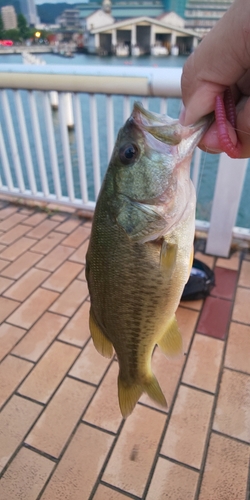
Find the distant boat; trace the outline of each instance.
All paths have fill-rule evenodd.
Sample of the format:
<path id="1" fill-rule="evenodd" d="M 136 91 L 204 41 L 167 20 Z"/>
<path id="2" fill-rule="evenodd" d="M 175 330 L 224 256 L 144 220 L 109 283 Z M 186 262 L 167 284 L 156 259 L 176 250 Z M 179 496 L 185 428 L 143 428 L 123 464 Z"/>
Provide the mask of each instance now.
<path id="1" fill-rule="evenodd" d="M 73 58 L 74 56 L 74 52 L 73 52 L 71 47 L 67 44 L 62 44 L 53 48 L 53 53 L 59 56 L 69 58 Z"/>
<path id="2" fill-rule="evenodd" d="M 145 54 L 145 52 L 140 46 L 136 45 L 131 48 L 131 55 L 135 57 L 138 57 Z"/>
<path id="3" fill-rule="evenodd" d="M 69 58 L 73 58 L 74 56 L 74 54 L 69 50 L 61 50 L 58 55 L 59 55 L 63 57 Z"/>
<path id="4" fill-rule="evenodd" d="M 169 55 L 169 51 L 168 51 L 167 47 L 163 46 L 162 44 L 158 42 L 151 48 L 151 55 L 156 56 L 165 56 Z"/>
<path id="5" fill-rule="evenodd" d="M 176 46 L 172 46 L 171 49 L 171 55 L 174 56 L 178 56 L 179 54 L 179 47 L 175 45 Z"/>
<path id="6" fill-rule="evenodd" d="M 125 57 L 129 56 L 129 46 L 124 44 L 118 44 L 115 50 L 117 58 L 118 57 Z"/>

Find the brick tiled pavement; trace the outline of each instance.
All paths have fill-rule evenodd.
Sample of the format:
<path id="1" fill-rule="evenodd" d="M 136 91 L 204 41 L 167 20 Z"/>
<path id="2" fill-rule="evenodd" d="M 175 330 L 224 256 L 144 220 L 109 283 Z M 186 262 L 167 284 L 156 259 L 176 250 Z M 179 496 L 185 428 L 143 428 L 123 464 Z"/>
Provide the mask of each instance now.
<path id="1" fill-rule="evenodd" d="M 183 333 L 185 355 L 168 361 L 158 349 L 154 353 L 153 368 L 170 405 L 166 411 L 160 409 L 144 394 L 130 417 L 124 422 L 119 411 L 117 397 L 117 361 L 104 359 L 94 350 L 88 328 L 89 301 L 84 271 L 85 257 L 91 225 L 89 221 L 65 212 L 48 212 L 20 206 L 1 201 L 0 206 L 0 477 L 0 500 L 51 500 L 124 500 L 128 498 L 151 500 L 248 500 L 249 490 L 250 422 L 250 254 L 239 250 L 229 259 L 216 259 L 198 252 L 196 256 L 215 269 L 216 287 L 205 301 L 182 302 L 177 312 L 178 321 Z"/>

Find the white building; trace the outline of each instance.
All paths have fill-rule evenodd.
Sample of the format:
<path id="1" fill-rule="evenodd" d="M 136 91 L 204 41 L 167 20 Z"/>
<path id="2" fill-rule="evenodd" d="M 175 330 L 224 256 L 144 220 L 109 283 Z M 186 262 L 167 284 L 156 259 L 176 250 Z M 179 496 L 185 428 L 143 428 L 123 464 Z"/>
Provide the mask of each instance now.
<path id="1" fill-rule="evenodd" d="M 65 9 L 57 20 L 60 27 L 65 29 L 72 30 L 79 30 L 81 27 L 80 15 L 80 11 L 77 9 Z"/>
<path id="2" fill-rule="evenodd" d="M 89 53 L 103 54 L 103 55 L 115 53 L 118 55 L 138 55 L 154 53 L 155 46 L 159 48 L 167 54 L 172 53 L 172 49 L 176 49 L 176 54 L 188 54 L 198 45 L 199 35 L 192 30 L 188 30 L 184 28 L 180 17 L 173 13 L 170 13 L 174 15 L 160 20 L 151 18 L 145 16 L 136 18 L 132 18 L 107 25 L 102 27 L 90 29 L 86 46 Z M 122 53 L 117 54 L 117 48 L 121 50 Z M 177 26 L 174 22 L 177 21 Z"/>
<path id="3" fill-rule="evenodd" d="M 177 14 L 174 12 L 166 12 L 161 15 L 157 17 L 157 20 L 168 25 L 180 28 L 184 28 L 185 26 L 185 20 Z"/>
<path id="4" fill-rule="evenodd" d="M 203 35 L 212 29 L 221 17 L 222 17 L 232 4 L 233 0 L 187 0 L 185 11 L 185 27 L 188 29 L 193 29 Z"/>
<path id="5" fill-rule="evenodd" d="M 105 27 L 110 25 L 114 23 L 116 21 L 115 20 L 110 13 L 106 13 L 103 9 L 99 9 L 85 18 L 83 22 L 84 24 L 83 26 L 85 30 L 89 32 L 91 30 Z"/>
<path id="6" fill-rule="evenodd" d="M 111 25 L 115 23 L 115 19 L 111 14 L 111 0 L 103 0 L 102 5 L 102 9 L 99 9 L 83 19 L 84 39 L 84 44 L 87 48 L 88 52 L 93 54 L 97 53 L 101 55 L 104 55 L 110 51 L 106 49 L 106 45 L 104 42 L 104 46 L 99 45 L 97 48 L 96 44 L 96 39 L 95 35 L 92 35 L 91 31 L 95 29 L 101 29 Z"/>
<path id="7" fill-rule="evenodd" d="M 9 5 L 10 6 L 5 6 L 1 8 L 1 14 L 3 22 L 3 25 L 5 30 L 16 29 L 17 27 L 17 16 L 14 7 Z"/>

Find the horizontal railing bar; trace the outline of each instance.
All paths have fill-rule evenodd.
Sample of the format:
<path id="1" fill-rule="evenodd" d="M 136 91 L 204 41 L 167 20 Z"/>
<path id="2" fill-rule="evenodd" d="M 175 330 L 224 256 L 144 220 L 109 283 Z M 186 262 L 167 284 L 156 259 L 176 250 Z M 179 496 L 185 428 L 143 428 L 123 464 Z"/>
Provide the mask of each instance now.
<path id="1" fill-rule="evenodd" d="M 195 229 L 198 231 L 204 232 L 208 232 L 210 227 L 210 222 L 206 221 L 204 221 L 196 219 L 195 224 Z"/>
<path id="2" fill-rule="evenodd" d="M 12 197 L 17 198 L 19 201 L 24 198 L 35 201 L 47 203 L 53 203 L 57 205 L 64 205 L 70 207 L 89 211 L 94 213 L 95 206 L 95 202 L 89 200 L 87 203 L 83 203 L 81 199 L 74 198 L 74 203 L 70 201 L 68 197 L 62 196 L 59 201 L 56 196 L 52 194 L 48 196 L 44 196 L 43 192 L 37 192 L 35 197 L 31 192 L 27 190 L 20 195 L 20 192 L 18 188 L 14 188 L 11 192 L 7 187 L 3 186 L 0 189 L 0 193 Z"/>
<path id="3" fill-rule="evenodd" d="M 83 66 L 47 65 L 41 66 L 13 64 L 2 64 L 0 70 L 1 74 L 0 83 L 0 88 L 4 88 L 34 90 L 52 90 L 68 92 L 80 92 L 110 94 L 119 94 L 162 97 L 181 97 L 181 88 L 180 83 L 182 68 L 166 68 L 107 66 Z"/>
<path id="4" fill-rule="evenodd" d="M 234 226 L 232 230 L 232 237 L 235 238 L 245 240 L 250 240 L 250 229 L 236 226 Z M 208 233 L 211 225 L 210 222 L 204 221 L 203 221 L 196 219 L 195 223 L 195 227 L 196 231 L 205 232 L 203 233 Z"/>
<path id="5" fill-rule="evenodd" d="M 240 227 L 236 226 L 235 226 L 232 231 L 233 237 L 240 239 L 246 240 L 250 240 L 250 229 Z"/>

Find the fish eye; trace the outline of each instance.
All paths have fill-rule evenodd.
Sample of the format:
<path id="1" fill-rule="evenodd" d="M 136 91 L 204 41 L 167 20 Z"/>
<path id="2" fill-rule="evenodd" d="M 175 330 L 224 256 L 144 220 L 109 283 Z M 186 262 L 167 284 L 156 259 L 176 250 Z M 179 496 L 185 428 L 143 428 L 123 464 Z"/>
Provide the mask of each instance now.
<path id="1" fill-rule="evenodd" d="M 136 159 L 138 157 L 139 151 L 138 147 L 134 144 L 130 143 L 123 146 L 121 147 L 119 151 L 119 156 L 122 163 L 126 165 L 132 164 Z"/>

